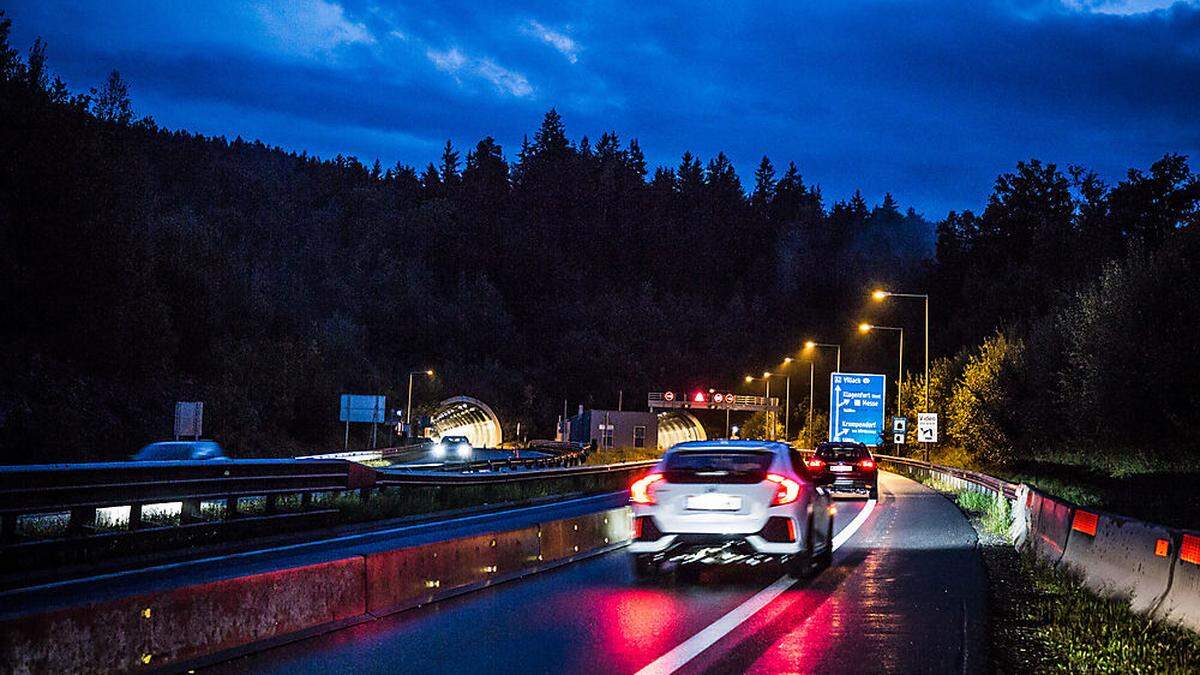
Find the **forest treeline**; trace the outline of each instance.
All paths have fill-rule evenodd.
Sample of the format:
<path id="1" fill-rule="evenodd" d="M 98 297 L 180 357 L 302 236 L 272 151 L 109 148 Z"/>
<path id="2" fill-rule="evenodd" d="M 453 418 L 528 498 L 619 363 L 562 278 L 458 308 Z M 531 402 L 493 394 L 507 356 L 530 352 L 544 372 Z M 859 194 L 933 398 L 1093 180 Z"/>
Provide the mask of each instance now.
<path id="1" fill-rule="evenodd" d="M 563 404 L 614 407 L 620 390 L 635 407 L 648 389 L 735 385 L 744 373 L 795 350 L 807 336 L 846 342 L 845 365 L 878 371 L 891 362 L 895 345 L 851 336 L 855 320 L 887 310 L 919 335 L 919 309 L 870 305 L 871 288 L 928 289 L 933 304 L 936 405 L 964 420 L 952 436 L 997 457 L 1037 444 L 1104 439 L 1116 444 L 1153 440 L 1173 448 L 1194 441 L 1198 400 L 1195 354 L 1197 176 L 1174 154 L 1110 187 L 1090 172 L 1031 161 L 1000 177 L 982 213 L 953 213 L 934 224 L 888 195 L 872 207 L 859 193 L 832 202 L 790 162 L 776 167 L 766 156 L 745 185 L 724 153 L 705 159 L 686 152 L 675 167 L 649 167 L 637 140 L 623 141 L 614 130 L 573 139 L 553 108 L 515 153 L 488 137 L 465 149 L 447 142 L 441 157 L 423 169 L 341 157 L 322 159 L 253 142 L 167 130 L 134 113 L 127 85 L 116 72 L 88 94 L 74 93 L 50 74 L 41 40 L 22 54 L 9 44 L 7 21 L 0 29 L 0 417 L 0 463 L 121 457 L 148 440 L 169 436 L 174 401 L 204 400 L 207 430 L 242 456 L 339 446 L 338 394 L 380 392 L 399 403 L 411 369 L 434 368 L 436 377 L 416 383 L 419 408 L 460 392 L 480 397 L 496 407 L 510 433 L 518 421 L 534 435 L 548 436 Z M 1137 410 L 1140 427 L 1107 437 L 1106 416 L 1121 424 Z M 1067 402 L 1074 407 L 1067 425 L 1053 419 Z M 795 420 L 808 405 L 797 395 Z"/>

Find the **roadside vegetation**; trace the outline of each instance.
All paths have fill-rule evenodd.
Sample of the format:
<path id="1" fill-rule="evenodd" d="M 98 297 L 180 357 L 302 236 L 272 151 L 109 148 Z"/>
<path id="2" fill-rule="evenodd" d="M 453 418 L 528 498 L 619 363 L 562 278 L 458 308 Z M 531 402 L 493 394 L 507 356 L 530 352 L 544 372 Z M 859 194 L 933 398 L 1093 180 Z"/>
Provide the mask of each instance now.
<path id="1" fill-rule="evenodd" d="M 657 448 L 616 447 L 607 449 L 601 448 L 589 455 L 585 462 L 588 466 L 612 464 L 636 461 L 656 460 L 662 457 L 663 451 Z"/>

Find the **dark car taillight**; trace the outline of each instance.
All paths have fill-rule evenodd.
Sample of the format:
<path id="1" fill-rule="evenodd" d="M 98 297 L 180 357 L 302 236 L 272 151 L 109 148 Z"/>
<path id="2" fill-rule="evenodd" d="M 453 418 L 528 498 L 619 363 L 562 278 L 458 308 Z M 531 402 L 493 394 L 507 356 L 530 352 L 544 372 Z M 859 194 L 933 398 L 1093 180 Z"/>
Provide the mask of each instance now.
<path id="1" fill-rule="evenodd" d="M 858 462 L 859 469 L 860 468 L 867 471 L 875 470 L 876 465 L 872 458 L 865 458 Z"/>
<path id="2" fill-rule="evenodd" d="M 764 540 L 774 543 L 791 543 L 797 540 L 797 535 L 795 522 L 792 519 L 784 517 L 770 517 L 763 528 L 758 533 Z"/>
<path id="3" fill-rule="evenodd" d="M 652 517 L 647 516 L 635 517 L 633 524 L 634 534 L 634 539 L 640 541 L 655 541 L 662 537 L 662 533 L 655 524 Z"/>

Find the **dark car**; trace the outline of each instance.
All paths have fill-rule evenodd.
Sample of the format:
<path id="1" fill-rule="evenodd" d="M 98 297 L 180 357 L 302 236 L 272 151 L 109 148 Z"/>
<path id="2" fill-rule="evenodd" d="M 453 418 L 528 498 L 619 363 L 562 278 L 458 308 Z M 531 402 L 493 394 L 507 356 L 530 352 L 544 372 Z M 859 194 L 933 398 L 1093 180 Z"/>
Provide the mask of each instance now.
<path id="1" fill-rule="evenodd" d="M 132 459 L 136 461 L 164 461 L 228 459 L 219 443 L 209 440 L 200 440 L 196 441 L 168 441 L 151 443 L 142 448 Z"/>
<path id="2" fill-rule="evenodd" d="M 829 481 L 830 489 L 837 491 L 849 491 L 866 493 L 868 499 L 878 499 L 878 471 L 876 463 L 867 446 L 859 443 L 833 442 L 819 443 L 813 455 L 806 463 L 810 472 L 814 477 L 819 476 Z"/>

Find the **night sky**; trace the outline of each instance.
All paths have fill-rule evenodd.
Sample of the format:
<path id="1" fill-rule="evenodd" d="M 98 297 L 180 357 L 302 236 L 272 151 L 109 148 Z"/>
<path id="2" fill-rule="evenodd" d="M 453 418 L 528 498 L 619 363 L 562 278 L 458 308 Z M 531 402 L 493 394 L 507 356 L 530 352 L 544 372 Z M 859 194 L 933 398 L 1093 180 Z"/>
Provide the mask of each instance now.
<path id="1" fill-rule="evenodd" d="M 764 152 L 780 167 L 794 159 L 808 182 L 821 185 L 828 203 L 860 188 L 872 204 L 887 190 L 933 219 L 950 209 L 982 208 L 996 175 L 1031 157 L 1094 168 L 1110 181 L 1171 151 L 1200 156 L 1200 1 L 1153 0 L 891 0 L 788 3 L 772 8 L 749 2 L 515 3 L 501 10 L 480 2 L 414 3 L 313 0 L 285 2 L 73 2 L 38 0 L 6 4 L 17 48 L 24 50 L 38 34 L 48 41 L 50 67 L 78 92 L 98 85 L 113 67 L 129 80 L 136 110 L 166 127 L 254 139 L 327 158 L 339 153 L 420 167 L 436 159 L 447 137 L 463 149 L 487 134 L 497 137 L 510 160 L 548 108 L 557 106 L 573 139 L 615 128 L 623 140 L 638 138 L 651 164 L 675 165 L 685 149 L 707 159 L 722 149 L 733 159 L 746 186 Z"/>

